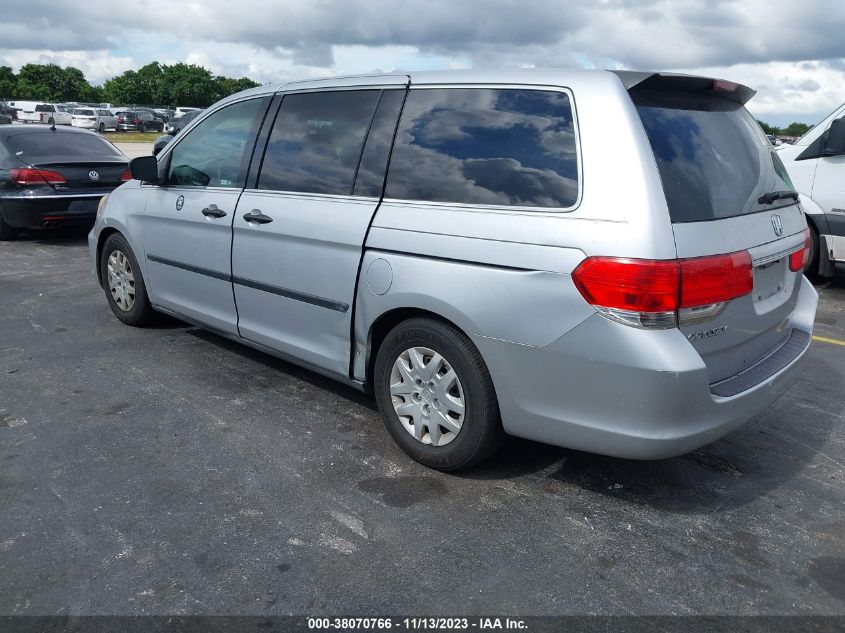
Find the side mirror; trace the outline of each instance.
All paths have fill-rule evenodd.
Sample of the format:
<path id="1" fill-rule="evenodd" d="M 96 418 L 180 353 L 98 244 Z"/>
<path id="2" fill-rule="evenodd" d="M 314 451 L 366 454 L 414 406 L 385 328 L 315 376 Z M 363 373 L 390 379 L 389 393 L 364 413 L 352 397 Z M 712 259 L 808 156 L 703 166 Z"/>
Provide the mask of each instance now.
<path id="1" fill-rule="evenodd" d="M 165 134 L 158 137 L 155 141 L 153 147 L 153 156 L 157 156 L 164 148 L 173 138 L 173 135 Z"/>
<path id="2" fill-rule="evenodd" d="M 129 168 L 133 179 L 149 183 L 155 183 L 159 180 L 158 169 L 158 162 L 154 156 L 141 156 L 131 160 Z"/>
<path id="3" fill-rule="evenodd" d="M 845 154 L 845 117 L 833 121 L 828 131 L 827 140 L 825 144 L 824 154 L 830 156 L 841 155 Z"/>

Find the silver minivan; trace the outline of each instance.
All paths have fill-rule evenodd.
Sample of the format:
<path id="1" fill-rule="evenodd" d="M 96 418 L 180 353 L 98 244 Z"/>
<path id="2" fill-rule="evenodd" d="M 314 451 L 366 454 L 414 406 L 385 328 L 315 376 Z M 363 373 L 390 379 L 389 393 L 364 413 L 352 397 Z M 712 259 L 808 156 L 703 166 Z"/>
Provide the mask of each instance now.
<path id="1" fill-rule="evenodd" d="M 373 393 L 394 441 L 412 458 L 443 471 L 469 467 L 492 453 L 507 434 L 571 448 L 628 458 L 649 459 L 677 455 L 718 439 L 765 409 L 795 381 L 810 342 L 818 295 L 802 274 L 809 253 L 807 223 L 783 164 L 744 105 L 755 93 L 745 86 L 712 78 L 652 73 L 561 70 L 431 72 L 348 77 L 265 86 L 234 95 L 203 112 L 158 155 L 133 160 L 133 179 L 102 201 L 89 241 L 96 273 L 114 315 L 129 325 L 147 325 L 160 311 Z"/>

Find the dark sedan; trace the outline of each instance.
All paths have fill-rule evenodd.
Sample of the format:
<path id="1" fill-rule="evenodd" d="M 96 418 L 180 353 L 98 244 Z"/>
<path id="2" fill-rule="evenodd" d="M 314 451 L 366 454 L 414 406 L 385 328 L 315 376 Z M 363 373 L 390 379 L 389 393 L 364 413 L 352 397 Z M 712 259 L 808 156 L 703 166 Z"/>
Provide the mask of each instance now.
<path id="1" fill-rule="evenodd" d="M 34 125 L 30 126 L 3 126 L 0 130 L 0 240 L 13 239 L 21 229 L 45 229 L 73 225 L 89 225 L 93 223 L 100 199 L 131 177 L 128 168 L 128 159 L 113 145 L 93 132 L 74 128 Z"/>

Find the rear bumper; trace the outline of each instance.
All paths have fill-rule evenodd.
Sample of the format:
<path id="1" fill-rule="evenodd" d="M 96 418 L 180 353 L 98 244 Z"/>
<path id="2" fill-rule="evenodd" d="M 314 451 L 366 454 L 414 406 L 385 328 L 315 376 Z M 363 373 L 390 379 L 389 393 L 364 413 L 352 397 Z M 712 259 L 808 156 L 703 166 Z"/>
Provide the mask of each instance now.
<path id="1" fill-rule="evenodd" d="M 797 306 L 783 332 L 793 329 L 801 333 L 802 348 L 789 351 L 791 360 L 762 374 L 763 379 L 726 398 L 712 392 L 705 363 L 679 330 L 645 331 L 615 323 L 595 314 L 546 348 L 537 348 L 476 336 L 472 338 L 486 360 L 496 387 L 505 430 L 513 435 L 559 446 L 630 459 L 656 459 L 679 455 L 709 443 L 742 426 L 784 394 L 797 379 L 809 345 L 818 297 L 812 285 L 802 276 Z"/>
<path id="2" fill-rule="evenodd" d="M 23 229 L 37 229 L 58 226 L 79 226 L 92 224 L 95 218 L 97 207 L 101 198 L 109 192 L 105 192 L 97 194 L 72 196 L 1 198 L 0 205 L 5 223 L 12 227 Z"/>
<path id="3" fill-rule="evenodd" d="M 72 120 L 72 126 L 75 127 L 90 129 L 96 129 L 98 125 L 97 120 Z"/>

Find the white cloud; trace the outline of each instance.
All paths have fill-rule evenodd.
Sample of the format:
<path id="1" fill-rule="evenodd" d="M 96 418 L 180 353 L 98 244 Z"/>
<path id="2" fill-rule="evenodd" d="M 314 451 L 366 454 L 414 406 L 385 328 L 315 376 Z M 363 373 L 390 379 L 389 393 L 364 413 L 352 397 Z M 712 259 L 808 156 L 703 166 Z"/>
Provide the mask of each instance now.
<path id="1" fill-rule="evenodd" d="M 82 51 L 78 50 L 59 51 L 22 49 L 8 50 L 0 49 L 0 62 L 16 69 L 25 64 L 31 63 L 38 64 L 56 64 L 63 67 L 72 66 L 82 70 L 89 82 L 97 84 L 134 66 L 133 58 L 126 56 L 117 56 L 107 50 Z"/>
<path id="2" fill-rule="evenodd" d="M 535 0 L 529 4 L 521 0 L 287 0 L 191 1 L 178 7 L 178 20 L 161 19 L 175 10 L 168 0 L 146 0 L 141 13 L 117 11 L 103 20 L 98 7 L 84 0 L 27 0 L 27 12 L 7 12 L 0 27 L 0 62 L 17 67 L 24 63 L 48 61 L 80 67 L 95 84 L 128 68 L 137 68 L 151 61 L 199 63 L 222 75 L 251 77 L 261 82 L 349 73 L 430 68 L 516 66 L 573 66 L 656 69 L 706 73 L 747 83 L 759 91 L 751 106 L 755 114 L 814 113 L 830 110 L 845 99 L 845 4 L 840 0 L 660 0 Z"/>

